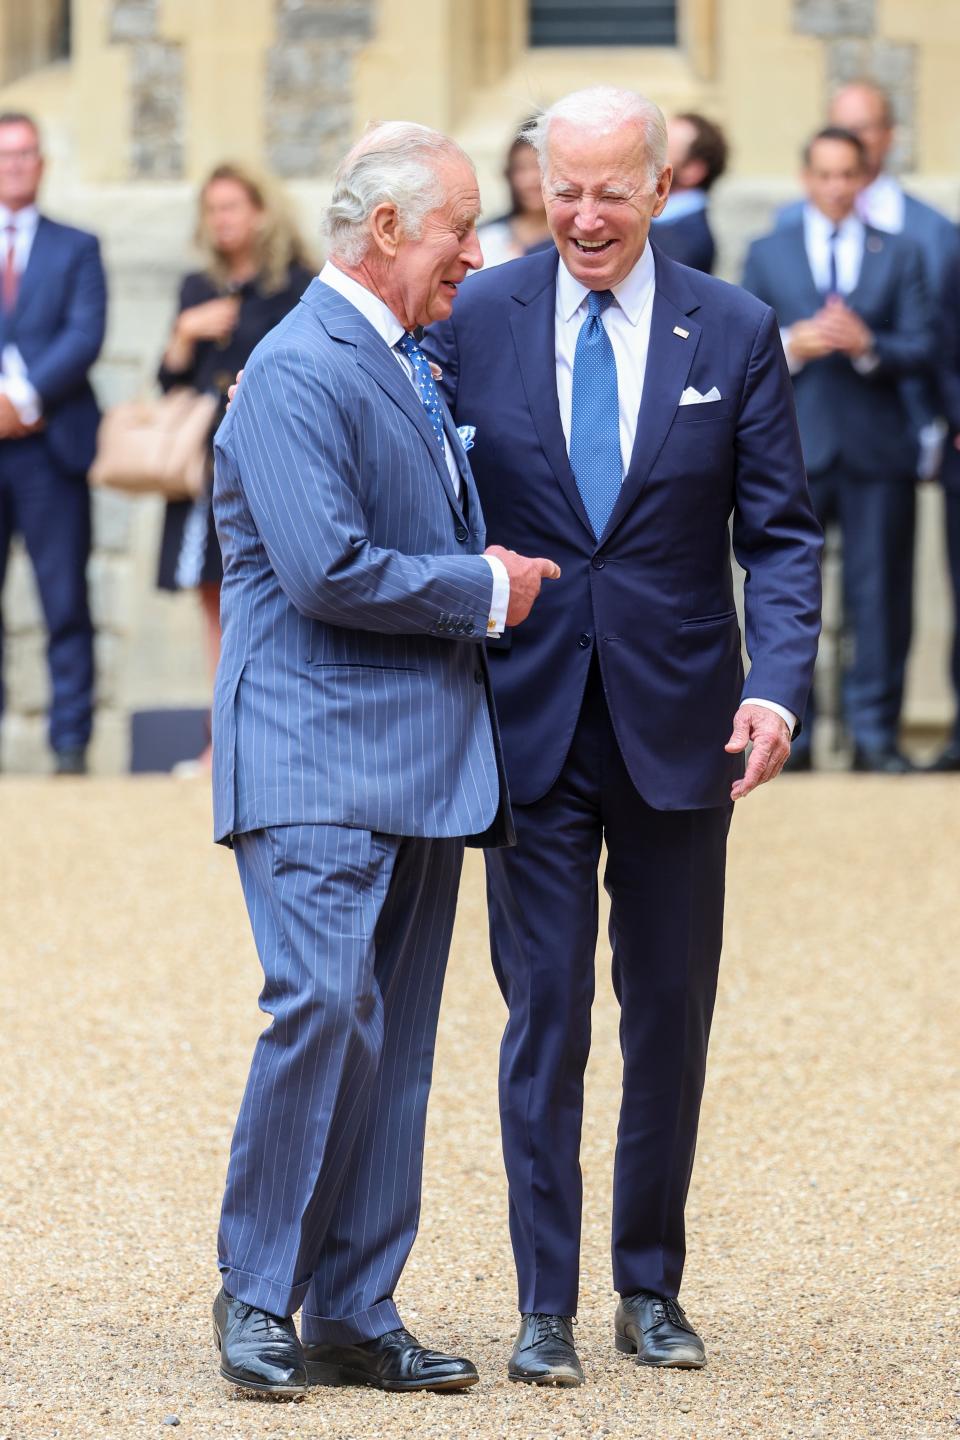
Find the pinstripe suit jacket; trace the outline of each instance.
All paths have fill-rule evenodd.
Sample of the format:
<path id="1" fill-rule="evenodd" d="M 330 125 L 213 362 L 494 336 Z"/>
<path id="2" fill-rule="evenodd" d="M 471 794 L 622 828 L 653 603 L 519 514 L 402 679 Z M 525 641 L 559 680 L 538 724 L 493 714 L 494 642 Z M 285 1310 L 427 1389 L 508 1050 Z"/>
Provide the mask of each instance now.
<path id="1" fill-rule="evenodd" d="M 215 838 L 292 823 L 332 823 L 412 837 L 476 836 L 500 819 L 489 844 L 511 838 L 483 642 L 490 609 L 493 575 L 481 556 L 485 534 L 479 499 L 449 413 L 445 418 L 461 470 L 466 502 L 462 509 L 418 395 L 384 342 L 353 305 L 316 279 L 296 307 L 253 352 L 234 403 L 215 436 L 214 512 L 225 563 L 222 602 L 223 641 L 213 709 Z"/>

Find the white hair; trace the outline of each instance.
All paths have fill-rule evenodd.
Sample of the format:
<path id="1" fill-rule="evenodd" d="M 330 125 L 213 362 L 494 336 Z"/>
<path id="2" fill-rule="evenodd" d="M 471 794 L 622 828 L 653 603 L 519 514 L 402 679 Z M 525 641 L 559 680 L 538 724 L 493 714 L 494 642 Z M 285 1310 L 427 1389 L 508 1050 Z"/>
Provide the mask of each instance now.
<path id="1" fill-rule="evenodd" d="M 444 202 L 443 189 L 437 174 L 437 160 L 444 155 L 457 155 L 473 164 L 453 140 L 432 128 L 412 122 L 391 121 L 372 124 L 341 162 L 335 176 L 333 194 L 324 216 L 323 230 L 328 239 L 330 255 L 352 265 L 363 259 L 371 241 L 368 220 L 377 206 L 388 202 L 396 206 L 405 235 L 418 239 L 425 216 Z"/>
<path id="2" fill-rule="evenodd" d="M 666 162 L 667 138 L 665 118 L 660 108 L 637 92 L 606 85 L 600 85 L 574 92 L 563 97 L 545 110 L 529 125 L 523 128 L 520 134 L 534 146 L 543 173 L 547 168 L 550 129 L 554 122 L 563 121 L 590 135 L 608 135 L 627 123 L 636 123 L 642 128 L 648 160 L 649 185 L 654 186 Z"/>

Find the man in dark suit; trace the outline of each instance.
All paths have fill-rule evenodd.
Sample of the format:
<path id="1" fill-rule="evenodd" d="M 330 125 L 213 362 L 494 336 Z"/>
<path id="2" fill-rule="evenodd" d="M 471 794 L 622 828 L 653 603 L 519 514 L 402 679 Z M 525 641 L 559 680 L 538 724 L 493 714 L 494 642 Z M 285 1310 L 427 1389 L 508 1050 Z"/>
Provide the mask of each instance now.
<path id="1" fill-rule="evenodd" d="M 773 312 L 743 291 L 673 263 L 647 242 L 651 220 L 663 210 L 670 184 L 664 120 L 656 106 L 631 93 L 600 87 L 559 100 L 536 127 L 548 215 L 558 251 L 524 258 L 467 280 L 453 318 L 424 336 L 458 423 L 477 427 L 471 459 L 493 540 L 555 557 L 562 570 L 528 623 L 488 648 L 517 832 L 517 847 L 487 860 L 493 966 L 510 1011 L 501 1053 L 500 1102 L 522 1325 L 507 1372 L 518 1382 L 576 1385 L 583 1379 L 570 1328 L 578 1297 L 581 1190 L 579 1147 L 598 923 L 597 864 L 605 841 L 615 988 L 621 1005 L 624 1082 L 615 1174 L 613 1244 L 617 1347 L 647 1365 L 703 1366 L 704 1347 L 677 1303 L 684 1258 L 684 1205 L 692 1167 L 721 944 L 726 840 L 733 802 L 778 773 L 805 705 L 819 633 L 819 530 L 807 493 L 789 380 Z M 750 674 L 744 683 L 730 560 L 730 515 L 735 549 L 748 574 L 746 605 Z"/>
<path id="2" fill-rule="evenodd" d="M 852 132 L 829 126 L 812 139 L 804 154 L 804 175 L 809 199 L 799 219 L 751 245 L 744 273 L 743 285 L 776 310 L 793 378 L 801 433 L 814 505 L 822 521 L 837 518 L 842 534 L 845 613 L 853 641 L 853 655 L 844 677 L 844 713 L 854 744 L 853 769 L 902 775 L 914 768 L 897 746 L 905 669 L 911 634 L 911 598 L 917 440 L 907 412 L 903 380 L 927 374 L 932 363 L 933 337 L 930 306 L 919 249 L 905 237 L 881 233 L 860 221 L 854 205 L 864 176 L 864 147 Z M 810 726 L 792 756 L 792 767 L 810 768 Z"/>
<path id="3" fill-rule="evenodd" d="M 673 178 L 668 198 L 662 214 L 653 220 L 653 237 L 659 250 L 681 263 L 708 273 L 714 272 L 715 244 L 708 217 L 708 199 L 710 190 L 726 169 L 728 154 L 726 138 L 719 126 L 700 114 L 690 112 L 674 116 L 667 124 L 667 158 L 673 169 Z"/>
<path id="4" fill-rule="evenodd" d="M 93 634 L 87 599 L 86 568 L 90 545 L 90 505 L 85 476 L 93 457 L 99 412 L 87 375 L 101 348 L 105 329 L 106 287 L 96 237 L 40 216 L 35 205 L 44 166 L 36 123 L 25 114 L 0 114 L 0 267 L 2 274 L 0 333 L 0 586 L 13 533 L 21 533 L 34 570 L 48 633 L 52 696 L 49 733 L 58 774 L 83 773 L 92 724 Z"/>
<path id="5" fill-rule="evenodd" d="M 942 330 L 939 379 L 948 429 L 941 475 L 945 496 L 945 519 L 948 555 L 954 606 L 954 628 L 951 656 L 951 674 L 958 707 L 951 739 L 930 768 L 937 773 L 960 772 L 960 258 L 956 258 L 948 268 L 940 299 L 939 312 Z"/>

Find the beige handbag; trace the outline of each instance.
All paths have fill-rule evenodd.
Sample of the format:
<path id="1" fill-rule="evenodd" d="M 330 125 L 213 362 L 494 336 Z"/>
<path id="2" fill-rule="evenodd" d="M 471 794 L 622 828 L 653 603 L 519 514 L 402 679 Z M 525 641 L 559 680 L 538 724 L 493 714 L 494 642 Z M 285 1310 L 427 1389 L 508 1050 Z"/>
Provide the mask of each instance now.
<path id="1" fill-rule="evenodd" d="M 158 398 L 128 402 L 113 407 L 103 417 L 98 432 L 96 456 L 89 474 L 90 484 L 115 489 L 131 494 L 159 494 L 170 500 L 195 499 L 205 491 L 210 461 L 210 434 L 219 404 L 219 397 L 178 386 Z"/>

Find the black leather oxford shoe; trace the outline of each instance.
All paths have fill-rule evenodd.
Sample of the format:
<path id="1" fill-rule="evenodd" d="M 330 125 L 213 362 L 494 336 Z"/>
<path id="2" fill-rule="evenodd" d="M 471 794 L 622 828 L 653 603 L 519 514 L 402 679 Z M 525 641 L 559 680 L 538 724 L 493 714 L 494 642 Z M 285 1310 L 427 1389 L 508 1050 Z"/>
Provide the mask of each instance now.
<path id="1" fill-rule="evenodd" d="M 463 1389 L 476 1384 L 479 1378 L 475 1367 L 469 1360 L 426 1349 L 405 1329 L 400 1328 L 370 1341 L 353 1345 L 305 1344 L 304 1351 L 310 1383 L 314 1385 L 362 1385 L 389 1391 L 451 1391 Z"/>
<path id="2" fill-rule="evenodd" d="M 571 1317 L 534 1313 L 522 1314 L 520 1329 L 508 1365 L 508 1379 L 543 1386 L 576 1387 L 583 1383 L 583 1371 L 574 1346 Z"/>
<path id="3" fill-rule="evenodd" d="M 213 1322 L 215 1339 L 220 1355 L 220 1372 L 224 1379 L 240 1387 L 275 1396 L 295 1396 L 307 1393 L 308 1381 L 303 1352 L 292 1319 L 277 1317 L 231 1297 L 222 1288 L 213 1304 Z"/>
<path id="4" fill-rule="evenodd" d="M 918 767 L 905 755 L 894 747 L 882 749 L 868 749 L 864 747 L 855 747 L 851 767 L 854 773 L 869 773 L 891 775 L 904 775 L 916 773 Z"/>
<path id="5" fill-rule="evenodd" d="M 676 1299 L 666 1299 L 649 1292 L 640 1292 L 620 1300 L 615 1319 L 615 1345 L 621 1353 L 636 1354 L 638 1363 L 643 1365 L 693 1369 L 702 1368 L 706 1363 L 705 1347 L 688 1320 Z"/>

